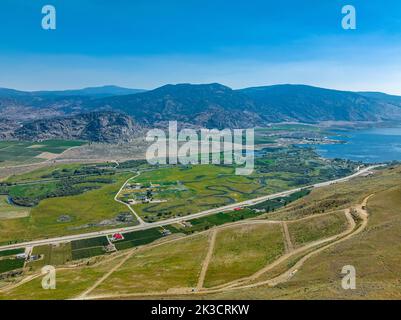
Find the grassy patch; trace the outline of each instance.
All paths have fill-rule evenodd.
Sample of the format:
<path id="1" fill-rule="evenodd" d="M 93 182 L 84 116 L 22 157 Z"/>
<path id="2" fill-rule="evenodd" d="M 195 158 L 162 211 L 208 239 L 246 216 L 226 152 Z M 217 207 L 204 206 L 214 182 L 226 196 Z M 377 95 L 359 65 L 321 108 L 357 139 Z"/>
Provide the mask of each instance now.
<path id="1" fill-rule="evenodd" d="M 56 290 L 44 290 L 41 283 L 42 277 L 32 280 L 5 293 L 0 293 L 0 299 L 15 300 L 50 300 L 74 298 L 75 297 L 88 288 L 97 280 L 110 270 L 114 265 L 120 261 L 121 257 L 118 257 L 110 261 L 105 261 L 94 266 L 86 266 L 73 269 L 63 270 L 57 270 L 57 277 Z"/>
<path id="2" fill-rule="evenodd" d="M 74 234 L 104 229 L 105 227 L 96 224 L 106 219 L 110 219 L 114 218 L 120 213 L 126 212 L 127 208 L 123 205 L 114 201 L 114 197 L 124 181 L 130 176 L 127 174 L 118 174 L 115 183 L 104 186 L 98 189 L 89 191 L 79 195 L 57 198 L 46 199 L 40 202 L 38 206 L 32 209 L 30 217 L 25 218 L 0 221 L 0 242 L 6 243 L 11 240 L 16 241 L 31 240 L 39 238 L 59 236 L 70 234 Z M 62 222 L 58 219 L 62 216 L 69 216 L 68 221 Z"/>
<path id="3" fill-rule="evenodd" d="M 0 220 L 16 219 L 19 218 L 26 217 L 28 216 L 30 212 L 30 208 L 27 208 L 14 205 L 9 203 L 8 198 L 7 196 L 0 195 Z"/>
<path id="4" fill-rule="evenodd" d="M 348 225 L 348 222 L 345 216 L 344 212 L 340 211 L 335 213 L 324 216 L 311 218 L 298 222 L 288 222 L 288 228 L 292 241 L 295 246 L 300 246 L 305 244 L 311 242 L 321 239 L 330 237 L 339 234 L 344 231 L 345 231 Z"/>
<path id="5" fill-rule="evenodd" d="M 100 294 L 135 293 L 138 292 L 157 292 L 166 291 L 172 288 L 192 288 L 196 286 L 197 280 L 201 269 L 201 265 L 207 251 L 207 235 L 199 235 L 189 239 L 166 244 L 138 253 L 131 258 L 116 271 L 92 293 L 95 295 Z"/>
<path id="6" fill-rule="evenodd" d="M 215 246 L 211 261 L 208 268 L 205 280 L 205 286 L 210 287 L 228 282 L 244 277 L 249 276 L 273 261 L 283 254 L 284 250 L 284 242 L 280 225 L 257 224 L 257 225 L 240 226 L 224 229 L 218 232 Z"/>

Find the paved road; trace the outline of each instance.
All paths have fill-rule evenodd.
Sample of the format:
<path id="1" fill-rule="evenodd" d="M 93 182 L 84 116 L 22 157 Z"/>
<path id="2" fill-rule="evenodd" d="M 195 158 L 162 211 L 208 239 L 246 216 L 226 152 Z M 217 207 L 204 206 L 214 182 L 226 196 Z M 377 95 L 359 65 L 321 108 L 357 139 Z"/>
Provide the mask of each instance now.
<path id="1" fill-rule="evenodd" d="M 204 211 L 183 217 L 174 218 L 152 223 L 148 223 L 142 222 L 142 224 L 136 226 L 121 228 L 117 228 L 106 230 L 88 233 L 51 238 L 7 245 L 0 247 L 0 251 L 12 249 L 24 248 L 27 246 L 37 246 L 41 245 L 62 243 L 77 240 L 92 238 L 118 232 L 122 233 L 149 229 L 168 225 L 185 220 L 187 221 L 210 215 L 221 212 L 232 210 L 238 207 L 244 207 L 249 206 L 273 199 L 288 196 L 307 188 L 319 188 L 350 180 L 383 165 L 375 165 L 364 168 L 349 176 L 334 180 L 294 189 L 278 193 L 260 197 L 254 199 L 241 202 L 225 206 Z"/>

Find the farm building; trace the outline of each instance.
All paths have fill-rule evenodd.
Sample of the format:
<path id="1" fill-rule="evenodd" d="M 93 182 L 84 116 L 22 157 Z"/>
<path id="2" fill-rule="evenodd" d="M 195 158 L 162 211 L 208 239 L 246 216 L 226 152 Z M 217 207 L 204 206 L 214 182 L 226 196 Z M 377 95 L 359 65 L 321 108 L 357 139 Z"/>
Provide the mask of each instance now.
<path id="1" fill-rule="evenodd" d="M 16 257 L 18 259 L 22 259 L 20 260 L 24 259 L 24 261 L 27 257 L 26 253 L 19 253 L 21 254 L 17 254 Z"/>
<path id="2" fill-rule="evenodd" d="M 114 235 L 113 233 L 111 240 L 114 241 L 119 241 L 124 239 L 123 235 L 120 233 L 115 233 Z"/>

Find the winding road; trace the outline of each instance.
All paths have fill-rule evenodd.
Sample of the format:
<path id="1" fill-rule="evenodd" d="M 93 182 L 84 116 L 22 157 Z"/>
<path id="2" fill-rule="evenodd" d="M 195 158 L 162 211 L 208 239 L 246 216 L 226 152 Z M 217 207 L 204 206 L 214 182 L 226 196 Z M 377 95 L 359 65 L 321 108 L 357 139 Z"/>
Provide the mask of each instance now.
<path id="1" fill-rule="evenodd" d="M 221 212 L 233 210 L 238 207 L 242 207 L 251 206 L 265 201 L 287 196 L 305 189 L 312 188 L 320 188 L 347 181 L 362 175 L 378 167 L 385 166 L 383 165 L 373 165 L 361 169 L 349 176 L 342 178 L 293 189 L 274 194 L 264 196 L 253 199 L 203 211 L 201 212 L 182 217 L 173 218 L 152 223 L 147 223 L 143 221 L 129 205 L 128 206 L 138 219 L 140 223 L 139 225 L 128 227 L 111 229 L 81 234 L 64 236 L 19 243 L 1 246 L 0 251 L 23 248 L 30 246 L 35 246 L 51 244 L 56 244 L 68 242 L 76 240 L 88 239 L 100 236 L 105 236 L 112 233 L 123 233 L 148 229 L 165 226 L 182 221 L 187 221 L 214 214 Z M 115 196 L 115 200 L 118 201 L 117 197 L 128 181 L 140 175 L 139 171 L 135 176 L 128 179 Z"/>

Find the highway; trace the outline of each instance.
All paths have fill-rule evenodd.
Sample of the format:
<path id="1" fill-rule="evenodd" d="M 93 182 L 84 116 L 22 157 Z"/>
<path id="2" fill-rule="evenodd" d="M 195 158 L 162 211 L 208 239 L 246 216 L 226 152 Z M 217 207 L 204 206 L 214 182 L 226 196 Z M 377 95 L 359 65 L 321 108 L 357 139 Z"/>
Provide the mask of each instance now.
<path id="1" fill-rule="evenodd" d="M 114 233 L 123 233 L 143 230 L 170 225 L 170 224 L 182 221 L 187 221 L 214 214 L 221 212 L 233 210 L 238 207 L 242 207 L 251 206 L 268 200 L 288 196 L 304 189 L 326 187 L 338 183 L 345 182 L 364 174 L 374 169 L 384 165 L 374 165 L 362 169 L 351 175 L 346 177 L 316 184 L 293 189 L 248 200 L 200 212 L 183 217 L 173 218 L 152 223 L 147 223 L 140 220 L 140 224 L 135 226 L 121 228 L 117 228 L 94 232 L 59 237 L 25 242 L 1 246 L 0 251 L 23 248 L 30 246 L 34 247 L 35 246 L 53 244 L 63 243 L 72 241 L 92 238 L 100 236 L 105 236 Z"/>

